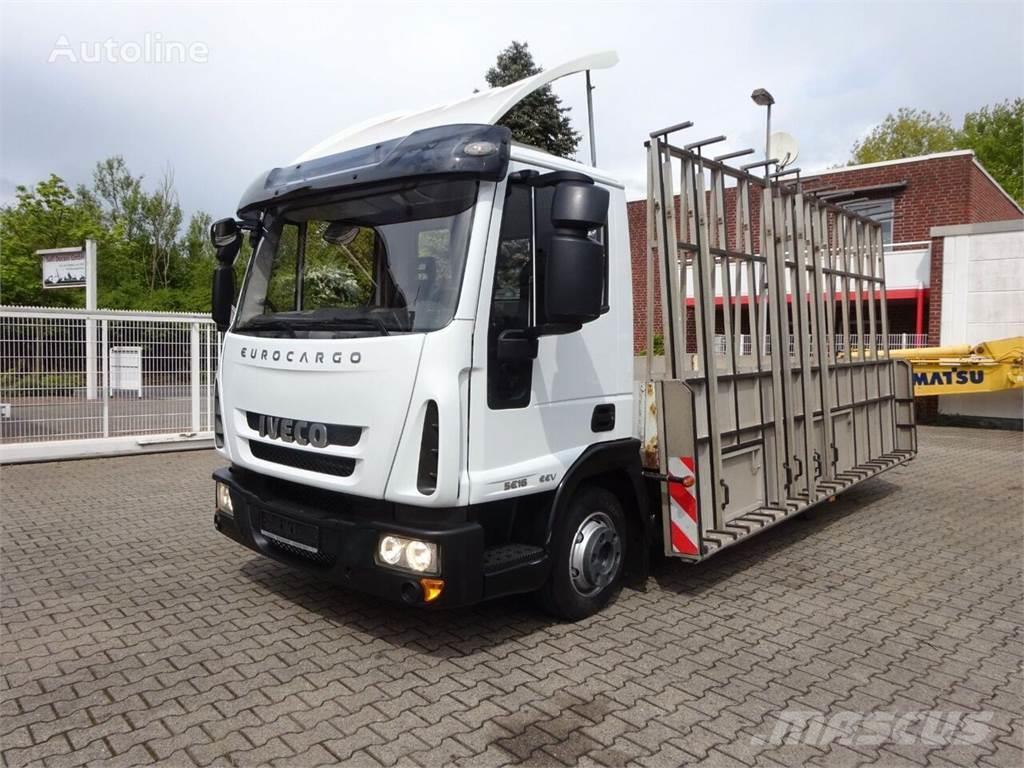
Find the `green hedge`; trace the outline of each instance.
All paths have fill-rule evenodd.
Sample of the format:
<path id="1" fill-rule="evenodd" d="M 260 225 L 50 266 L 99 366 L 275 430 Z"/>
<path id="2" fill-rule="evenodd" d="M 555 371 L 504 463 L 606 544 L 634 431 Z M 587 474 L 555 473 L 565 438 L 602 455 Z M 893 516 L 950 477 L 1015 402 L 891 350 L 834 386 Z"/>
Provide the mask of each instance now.
<path id="1" fill-rule="evenodd" d="M 5 395 L 34 396 L 63 396 L 74 395 L 77 390 L 86 388 L 85 373 L 69 372 L 59 373 L 25 372 L 2 372 L 0 376 L 0 389 Z"/>

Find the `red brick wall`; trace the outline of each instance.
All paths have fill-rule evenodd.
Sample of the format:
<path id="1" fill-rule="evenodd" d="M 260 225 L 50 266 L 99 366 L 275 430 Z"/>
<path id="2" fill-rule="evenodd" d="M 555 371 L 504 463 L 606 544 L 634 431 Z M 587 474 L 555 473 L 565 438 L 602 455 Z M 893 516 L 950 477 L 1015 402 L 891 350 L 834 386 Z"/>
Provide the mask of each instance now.
<path id="1" fill-rule="evenodd" d="M 807 180 L 807 186 L 834 185 L 836 190 L 889 184 L 905 181 L 907 186 L 901 190 L 883 191 L 865 196 L 883 199 L 894 198 L 893 241 L 900 242 L 929 240 L 931 227 L 968 222 L 969 182 L 973 165 L 972 155 L 961 155 L 880 167 L 821 174 Z"/>
<path id="2" fill-rule="evenodd" d="M 864 196 L 894 200 L 893 238 L 895 242 L 929 241 L 931 227 L 1020 218 L 1024 216 L 975 164 L 972 154 L 964 154 L 878 167 L 827 173 L 805 178 L 807 188 L 833 185 L 838 190 L 906 182 L 903 189 L 883 191 Z M 634 286 L 634 349 L 640 351 L 644 345 L 647 300 L 646 289 L 646 200 L 628 203 Z M 942 241 L 933 240 L 929 298 L 928 329 L 931 343 L 937 344 L 941 311 Z M 726 218 L 730 243 L 734 237 L 734 196 L 726 189 Z M 661 332 L 661 310 L 656 278 L 654 298 L 656 334 Z M 752 201 L 753 229 L 756 250 L 758 207 Z"/>
<path id="3" fill-rule="evenodd" d="M 969 223 L 976 223 L 994 221 L 1001 221 L 1022 218 L 1021 212 L 981 169 L 972 163 L 970 177 L 969 212 Z"/>
<path id="4" fill-rule="evenodd" d="M 627 202 L 627 216 L 631 249 L 631 262 L 633 286 L 633 305 L 634 351 L 638 353 L 645 349 L 646 325 L 646 315 L 648 303 L 646 270 L 647 236 L 646 200 Z M 654 335 L 662 334 L 662 317 L 660 300 L 658 263 L 655 257 L 654 264 L 654 293 L 651 302 L 654 308 Z"/>
<path id="5" fill-rule="evenodd" d="M 943 280 L 943 254 L 944 238 L 933 238 L 932 243 L 930 271 L 929 302 L 927 324 L 928 342 L 929 346 L 938 346 L 940 342 L 941 316 L 941 303 Z"/>

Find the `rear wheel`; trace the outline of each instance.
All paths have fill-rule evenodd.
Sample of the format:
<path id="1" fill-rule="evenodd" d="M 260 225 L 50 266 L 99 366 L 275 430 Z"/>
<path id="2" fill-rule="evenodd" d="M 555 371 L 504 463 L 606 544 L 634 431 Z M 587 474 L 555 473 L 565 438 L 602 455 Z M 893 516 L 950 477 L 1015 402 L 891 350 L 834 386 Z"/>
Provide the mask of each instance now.
<path id="1" fill-rule="evenodd" d="M 562 619 L 577 620 L 598 612 L 610 601 L 620 585 L 625 557 L 626 528 L 621 504 L 614 494 L 600 487 L 586 486 L 577 491 L 564 514 L 556 521 L 551 544 L 552 571 L 540 595 L 545 609 Z"/>

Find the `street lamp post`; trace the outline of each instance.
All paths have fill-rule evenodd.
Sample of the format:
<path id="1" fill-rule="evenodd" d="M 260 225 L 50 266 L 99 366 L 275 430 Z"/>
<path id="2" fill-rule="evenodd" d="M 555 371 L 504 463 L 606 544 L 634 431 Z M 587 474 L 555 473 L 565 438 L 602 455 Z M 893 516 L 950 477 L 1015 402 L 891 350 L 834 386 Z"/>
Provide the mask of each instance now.
<path id="1" fill-rule="evenodd" d="M 766 122 L 765 159 L 766 163 L 765 168 L 765 178 L 768 179 L 770 174 L 770 168 L 768 163 L 771 159 L 771 110 L 772 106 L 775 102 L 773 96 L 765 88 L 758 88 L 752 92 L 751 97 L 755 104 L 767 107 Z"/>

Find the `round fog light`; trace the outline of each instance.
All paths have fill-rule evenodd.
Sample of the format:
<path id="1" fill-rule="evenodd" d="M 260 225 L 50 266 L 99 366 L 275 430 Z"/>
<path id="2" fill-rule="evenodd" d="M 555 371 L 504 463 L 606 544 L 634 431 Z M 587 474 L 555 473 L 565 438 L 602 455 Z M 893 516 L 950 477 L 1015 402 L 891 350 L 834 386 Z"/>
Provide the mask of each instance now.
<path id="1" fill-rule="evenodd" d="M 429 570 L 433 564 L 433 553 L 431 548 L 426 543 L 419 541 L 412 541 L 407 545 L 406 552 L 406 559 L 409 566 L 415 571 L 422 572 Z"/>
<path id="2" fill-rule="evenodd" d="M 385 536 L 380 540 L 379 547 L 379 553 L 381 560 L 390 565 L 396 565 L 401 559 L 404 546 L 402 541 L 393 536 Z"/>
<path id="3" fill-rule="evenodd" d="M 233 505 L 229 486 L 218 481 L 216 484 L 216 500 L 215 498 L 216 508 L 222 513 L 233 517 Z"/>

